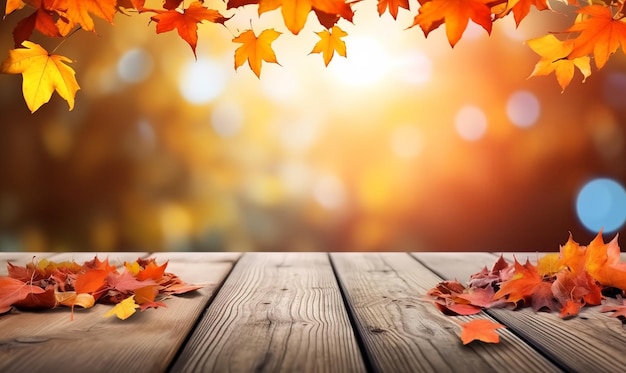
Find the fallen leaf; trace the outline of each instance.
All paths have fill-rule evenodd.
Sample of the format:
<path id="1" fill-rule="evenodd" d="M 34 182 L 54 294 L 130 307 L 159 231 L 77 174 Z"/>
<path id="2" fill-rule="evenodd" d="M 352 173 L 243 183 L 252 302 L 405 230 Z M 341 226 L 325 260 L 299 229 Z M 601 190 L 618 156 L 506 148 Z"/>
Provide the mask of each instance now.
<path id="1" fill-rule="evenodd" d="M 0 277 L 0 313 L 8 312 L 13 304 L 22 300 L 31 294 L 39 294 L 44 293 L 44 289 L 37 286 L 29 285 L 19 280 L 9 277 Z"/>
<path id="2" fill-rule="evenodd" d="M 59 55 L 51 55 L 44 48 L 37 44 L 29 41 L 24 41 L 22 45 L 26 48 L 18 48 L 9 51 L 9 55 L 0 66 L 0 72 L 12 74 L 22 74 L 23 80 L 23 94 L 28 107 L 31 112 L 35 112 L 42 105 L 48 102 L 55 91 L 68 102 L 69 110 L 73 110 L 75 94 L 80 88 L 75 78 L 75 71 L 66 64 L 73 62 L 66 57 Z"/>
<path id="3" fill-rule="evenodd" d="M 124 320 L 128 318 L 133 315 L 140 306 L 135 303 L 134 296 L 130 296 L 117 304 L 110 310 L 104 314 L 104 317 L 110 317 L 114 315 L 118 317 L 119 319 Z"/>
<path id="4" fill-rule="evenodd" d="M 500 336 L 494 331 L 497 329 L 506 327 L 504 325 L 485 319 L 477 319 L 466 323 L 461 324 L 462 328 L 461 338 L 464 345 L 465 345 L 475 340 L 478 340 L 487 343 L 500 343 Z"/>

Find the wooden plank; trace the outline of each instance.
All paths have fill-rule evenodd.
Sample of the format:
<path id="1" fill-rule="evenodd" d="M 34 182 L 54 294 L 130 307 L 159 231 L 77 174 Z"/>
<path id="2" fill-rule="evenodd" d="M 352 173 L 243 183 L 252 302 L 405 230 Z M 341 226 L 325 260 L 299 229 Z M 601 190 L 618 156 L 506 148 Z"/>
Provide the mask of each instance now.
<path id="1" fill-rule="evenodd" d="M 70 311 L 66 308 L 37 312 L 24 312 L 17 314 L 8 314 L 0 317 L 0 372 L 15 372 L 97 371 L 108 372 L 153 372 L 166 371 L 180 347 L 205 309 L 210 298 L 231 269 L 233 262 L 224 260 L 224 256 L 207 254 L 194 256 L 193 261 L 183 260 L 178 256 L 155 254 L 158 263 L 170 258 L 167 270 L 178 275 L 187 282 L 208 283 L 207 287 L 188 295 L 178 296 L 165 300 L 167 307 L 147 310 L 122 321 L 115 318 L 102 318 L 112 306 L 99 304 L 88 310 L 75 310 L 75 319 L 70 321 Z M 138 259 L 135 252 L 116 255 L 121 261 Z M 93 252 L 85 258 L 94 258 Z M 111 256 L 111 263 L 115 262 Z"/>
<path id="2" fill-rule="evenodd" d="M 212 303 L 173 367 L 174 372 L 361 372 L 365 369 L 327 254 L 321 253 L 246 253 L 239 261 Z"/>
<path id="3" fill-rule="evenodd" d="M 600 307 L 591 307 L 583 310 L 578 317 L 568 320 L 561 320 L 556 313 L 534 312 L 528 308 L 515 311 L 500 309 L 493 309 L 485 311 L 499 321 L 566 370 L 574 372 L 613 372 L 622 371 L 626 365 L 626 354 L 624 354 L 626 343 L 626 332 L 620 320 L 598 312 Z M 479 254 L 451 255 L 446 259 L 447 254 L 440 252 L 438 260 L 431 260 L 434 256 L 425 256 L 416 252 L 416 257 L 425 264 L 449 280 L 473 267 L 475 273 L 484 265 L 491 265 L 495 256 L 490 257 L 491 262 L 485 262 L 489 254 Z"/>
<path id="4" fill-rule="evenodd" d="M 479 343 L 462 344 L 459 337 L 461 329 L 457 323 L 477 318 L 489 318 L 485 315 L 455 318 L 444 315 L 431 304 L 419 300 L 427 290 L 442 280 L 406 253 L 332 253 L 331 257 L 361 338 L 374 371 L 381 372 L 495 372 L 514 370 L 518 372 L 551 372 L 560 371 L 542 356 L 538 354 L 506 329 L 499 333 L 502 340 L 499 345 L 487 345 Z"/>

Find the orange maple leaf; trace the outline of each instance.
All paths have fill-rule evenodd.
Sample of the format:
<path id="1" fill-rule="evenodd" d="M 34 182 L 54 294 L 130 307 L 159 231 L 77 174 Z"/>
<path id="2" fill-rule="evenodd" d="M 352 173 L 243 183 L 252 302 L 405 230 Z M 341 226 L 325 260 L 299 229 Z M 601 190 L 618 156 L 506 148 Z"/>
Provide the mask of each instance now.
<path id="1" fill-rule="evenodd" d="M 253 72 L 260 78 L 261 69 L 262 65 L 262 61 L 279 64 L 271 45 L 281 34 L 273 29 L 266 29 L 257 38 L 252 30 L 246 30 L 231 41 L 244 44 L 236 49 L 235 54 L 235 70 L 247 61 Z"/>
<path id="2" fill-rule="evenodd" d="M 5 16 L 10 14 L 16 10 L 22 9 L 26 4 L 21 0 L 7 0 L 5 7 Z"/>
<path id="3" fill-rule="evenodd" d="M 377 7 L 379 15 L 382 15 L 387 9 L 391 16 L 395 19 L 397 19 L 397 15 L 400 7 L 401 8 L 408 10 L 410 9 L 408 0 L 378 0 L 378 5 Z"/>
<path id="4" fill-rule="evenodd" d="M 547 75 L 554 72 L 558 82 L 563 92 L 570 83 L 574 75 L 576 67 L 583 74 L 583 83 L 587 77 L 591 75 L 590 59 L 587 55 L 575 58 L 571 58 L 571 53 L 574 47 L 574 40 L 568 40 L 562 41 L 557 39 L 554 35 L 550 34 L 538 38 L 532 39 L 527 41 L 528 46 L 536 53 L 542 57 L 535 67 L 529 77 Z"/>
<path id="5" fill-rule="evenodd" d="M 602 285 L 605 286 L 618 288 L 622 290 L 626 290 L 626 263 L 620 262 L 620 249 L 617 242 L 617 235 L 611 242 L 604 244 L 602 237 L 602 232 L 601 230 L 586 248 L 585 268 L 589 275 Z"/>
<path id="6" fill-rule="evenodd" d="M 322 53 L 326 67 L 332 59 L 335 51 L 341 56 L 346 57 L 346 44 L 341 38 L 349 35 L 338 26 L 333 26 L 330 31 L 326 30 L 316 33 L 320 38 L 310 53 Z"/>
<path id="7" fill-rule="evenodd" d="M 39 294 L 44 293 L 44 289 L 37 286 L 28 285 L 20 280 L 9 277 L 0 277 L 0 313 L 4 313 L 10 310 L 11 306 L 17 302 L 22 300 L 31 294 Z"/>
<path id="8" fill-rule="evenodd" d="M 54 90 L 64 99 L 68 102 L 69 110 L 73 110 L 75 94 L 80 88 L 76 81 L 74 70 L 65 63 L 73 62 L 66 57 L 59 55 L 52 55 L 40 45 L 25 40 L 22 45 L 26 48 L 18 48 L 9 51 L 9 55 L 0 66 L 0 72 L 14 74 L 23 74 L 23 94 L 28 107 L 33 113 L 42 105 L 48 102 Z"/>
<path id="9" fill-rule="evenodd" d="M 259 0 L 258 13 L 260 15 L 266 12 L 281 8 L 281 12 L 286 26 L 295 36 L 301 31 L 305 24 L 309 14 L 313 10 L 317 10 L 330 15 L 337 15 L 352 22 L 353 12 L 350 5 L 343 0 Z"/>
<path id="10" fill-rule="evenodd" d="M 497 329 L 506 327 L 504 325 L 485 319 L 477 319 L 460 325 L 462 328 L 461 338 L 464 345 L 465 345 L 475 340 L 478 340 L 487 343 L 500 343 L 500 336 L 494 331 Z"/>
<path id="11" fill-rule="evenodd" d="M 153 12 L 158 13 L 150 18 L 156 23 L 156 33 L 158 34 L 171 31 L 177 29 L 179 36 L 189 44 L 195 56 L 198 37 L 197 32 L 198 24 L 205 20 L 215 23 L 223 24 L 228 19 L 223 16 L 216 10 L 205 7 L 202 1 L 194 1 L 189 6 L 181 12 L 174 9 L 170 10 L 144 9 L 141 12 Z"/>
<path id="12" fill-rule="evenodd" d="M 112 23 L 114 16 L 117 11 L 117 0 L 56 0 L 53 7 L 63 15 L 57 22 L 58 28 L 62 35 L 67 35 L 76 25 L 80 25 L 85 31 L 95 31 L 94 21 L 92 15 Z"/>
<path id="13" fill-rule="evenodd" d="M 449 42 L 452 47 L 459 41 L 470 19 L 481 26 L 490 34 L 492 28 L 491 9 L 489 4 L 492 0 L 420 0 L 421 5 L 412 25 L 410 27 L 419 25 L 423 31 L 426 37 L 433 30 L 439 27 L 442 23 L 446 23 L 446 32 Z"/>
<path id="14" fill-rule="evenodd" d="M 626 53 L 626 22 L 623 14 L 618 17 L 614 17 L 609 7 L 601 5 L 593 5 L 583 7 L 578 11 L 580 15 L 587 16 L 581 21 L 576 23 L 566 30 L 566 32 L 581 32 L 574 40 L 574 46 L 569 58 L 576 58 L 593 54 L 597 68 L 602 68 L 608 60 L 609 57 L 621 46 L 623 51 Z"/>
<path id="15" fill-rule="evenodd" d="M 521 301 L 530 305 L 536 311 L 545 307 L 551 310 L 554 308 L 553 296 L 550 282 L 544 282 L 536 266 L 535 266 L 527 260 L 524 265 L 520 264 L 515 258 L 514 264 L 515 272 L 514 276 L 510 279 L 501 283 L 500 288 L 494 295 L 494 299 L 499 299 L 505 297 L 508 301 L 516 304 Z"/>

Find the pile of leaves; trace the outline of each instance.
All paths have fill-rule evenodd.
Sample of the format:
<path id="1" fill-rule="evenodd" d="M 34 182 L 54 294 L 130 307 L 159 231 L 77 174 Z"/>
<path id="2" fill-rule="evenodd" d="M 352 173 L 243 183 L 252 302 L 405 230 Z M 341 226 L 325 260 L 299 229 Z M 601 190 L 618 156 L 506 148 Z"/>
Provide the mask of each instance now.
<path id="1" fill-rule="evenodd" d="M 116 267 L 109 264 L 108 259 L 101 260 L 96 256 L 93 260 L 87 261 L 80 265 L 73 261 L 54 262 L 42 259 L 37 262 L 33 261 L 25 266 L 17 266 L 7 262 L 8 276 L 0 277 L 0 314 L 8 312 L 14 307 L 22 309 L 50 309 L 62 306 L 70 307 L 73 315 L 74 307 L 91 308 L 96 302 L 116 305 L 104 316 L 116 316 L 121 319 L 126 319 L 135 313 L 137 309 L 143 310 L 167 306 L 162 301 L 169 296 L 189 292 L 203 287 L 204 285 L 187 284 L 174 274 L 165 272 L 167 262 L 159 266 L 154 259 L 138 259 L 131 263 L 125 261 L 123 270 L 118 271 Z"/>
<path id="2" fill-rule="evenodd" d="M 598 306 L 609 296 L 621 299 L 626 289 L 626 263 L 620 262 L 620 249 L 617 241 L 617 237 L 605 244 L 600 233 L 586 246 L 581 246 L 570 237 L 557 253 L 549 253 L 539 257 L 535 265 L 528 258 L 523 265 L 515 257 L 512 265 L 501 256 L 490 269 L 485 267 L 479 272 L 472 275 L 465 286 L 456 280 L 441 282 L 428 291 L 423 300 L 430 302 L 446 315 L 472 315 L 491 308 L 508 308 L 514 310 L 529 306 L 535 311 L 557 312 L 561 318 L 568 319 L 577 316 L 583 307 Z M 504 326 L 484 320 L 478 321 L 480 327 L 472 327 L 476 320 L 463 326 L 462 338 L 465 344 L 474 339 L 495 343 L 499 341 L 492 329 Z M 626 317 L 626 302 L 622 301 L 622 305 L 604 305 L 599 312 L 613 312 L 612 317 Z M 484 334 L 471 333 L 471 330 L 476 330 Z"/>
<path id="3" fill-rule="evenodd" d="M 319 38 L 309 54 L 322 54 L 324 62 L 327 66 L 335 53 L 347 57 L 346 42 L 342 39 L 349 35 L 337 23 L 355 23 L 355 8 L 375 5 L 379 15 L 388 14 L 396 20 L 400 11 L 412 12 L 418 4 L 412 23 L 401 27 L 409 29 L 418 26 L 426 37 L 434 30 L 444 25 L 449 44 L 454 47 L 461 38 L 470 21 L 480 26 L 490 35 L 494 23 L 503 18 L 512 16 L 518 26 L 533 10 L 541 11 L 552 10 L 554 5 L 573 9 L 577 14 L 570 27 L 528 41 L 527 45 L 541 57 L 530 76 L 555 74 L 562 89 L 569 85 L 577 69 L 585 80 L 592 72 L 590 63 L 592 56 L 597 69 L 601 69 L 620 46 L 626 51 L 626 35 L 625 0 L 419 0 L 412 6 L 408 0 L 382 0 L 372 1 L 350 0 L 224 0 L 225 6 L 218 1 L 210 7 L 203 0 L 162 0 L 6 0 L 5 17 L 17 12 L 24 16 L 13 29 L 14 48 L 0 67 L 0 72 L 23 75 L 23 94 L 28 107 L 33 112 L 49 100 L 55 90 L 73 109 L 76 92 L 80 89 L 69 63 L 72 59 L 51 52 L 30 40 L 34 30 L 49 38 L 67 38 L 78 30 L 95 32 L 94 17 L 112 24 L 117 13 L 127 15 L 147 14 L 156 26 L 156 34 L 174 31 L 189 45 L 195 55 L 198 38 L 198 25 L 204 22 L 228 27 L 227 22 L 238 14 L 238 9 L 252 6 L 258 8 L 258 16 L 270 12 L 280 11 L 286 29 L 293 35 L 299 35 L 307 22 L 316 22 L 322 30 L 316 32 Z M 242 31 L 231 40 L 239 46 L 234 52 L 235 70 L 247 62 L 253 72 L 260 77 L 262 62 L 279 63 L 271 44 L 283 33 L 273 28 L 255 32 L 251 29 Z"/>

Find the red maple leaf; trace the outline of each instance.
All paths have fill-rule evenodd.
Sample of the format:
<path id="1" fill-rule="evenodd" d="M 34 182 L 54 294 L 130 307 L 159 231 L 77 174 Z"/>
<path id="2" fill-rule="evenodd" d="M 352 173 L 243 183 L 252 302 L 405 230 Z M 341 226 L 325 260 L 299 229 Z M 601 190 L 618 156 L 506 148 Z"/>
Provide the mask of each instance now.
<path id="1" fill-rule="evenodd" d="M 140 12 L 153 12 L 158 14 L 151 17 L 152 21 L 156 22 L 156 33 L 158 34 L 176 29 L 180 37 L 189 44 L 195 56 L 198 37 L 197 32 L 198 24 L 206 20 L 215 23 L 223 24 L 228 19 L 223 16 L 216 10 L 205 7 L 202 1 L 194 1 L 185 9 L 181 11 L 174 9 L 165 10 L 153 9 L 144 9 Z"/>
<path id="2" fill-rule="evenodd" d="M 478 340 L 487 343 L 499 343 L 500 339 L 495 330 L 501 328 L 505 328 L 504 325 L 485 319 L 476 319 L 467 323 L 461 324 L 462 328 L 461 338 L 464 345 L 476 340 Z"/>

